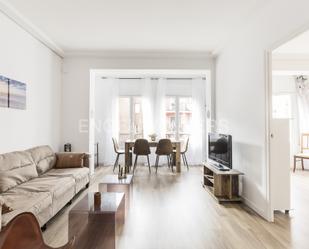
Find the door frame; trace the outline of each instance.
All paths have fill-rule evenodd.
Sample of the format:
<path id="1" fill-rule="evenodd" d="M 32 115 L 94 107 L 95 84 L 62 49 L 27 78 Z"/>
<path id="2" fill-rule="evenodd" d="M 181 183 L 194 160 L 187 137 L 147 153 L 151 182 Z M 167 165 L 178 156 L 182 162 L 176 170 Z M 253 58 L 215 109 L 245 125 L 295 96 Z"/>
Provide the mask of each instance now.
<path id="1" fill-rule="evenodd" d="M 272 108 L 272 78 L 273 74 L 272 55 L 274 50 L 305 32 L 309 30 L 309 23 L 305 25 L 292 32 L 288 35 L 279 40 L 267 49 L 265 51 L 265 93 L 266 111 L 265 109 L 266 125 L 266 131 L 265 138 L 266 144 L 265 148 L 266 154 L 266 170 L 267 178 L 266 176 L 267 188 L 267 198 L 269 202 L 267 213 L 267 220 L 274 223 L 274 215 L 272 199 L 271 197 L 273 193 L 271 187 L 272 177 L 271 173 L 270 152 L 270 142 L 271 130 Z"/>

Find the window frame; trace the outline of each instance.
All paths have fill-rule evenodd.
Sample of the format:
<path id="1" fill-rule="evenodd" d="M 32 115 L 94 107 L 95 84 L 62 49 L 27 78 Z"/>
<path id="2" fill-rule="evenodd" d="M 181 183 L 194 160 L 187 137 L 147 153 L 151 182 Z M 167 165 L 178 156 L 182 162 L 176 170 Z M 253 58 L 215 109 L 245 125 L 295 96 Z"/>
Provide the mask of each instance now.
<path id="1" fill-rule="evenodd" d="M 294 107 L 293 100 L 293 96 L 297 95 L 294 93 L 285 92 L 281 92 L 279 93 L 274 93 L 272 96 L 272 118 L 275 119 L 291 119 L 289 120 L 296 118 L 294 117 L 293 116 L 293 111 Z M 287 96 L 289 99 L 289 108 L 288 113 L 289 111 L 288 117 L 279 117 L 274 115 L 274 102 L 273 102 L 275 97 L 284 97 L 282 96 Z"/>
<path id="2" fill-rule="evenodd" d="M 125 133 L 121 133 L 119 129 L 118 132 L 118 140 L 120 140 L 120 136 L 123 135 L 129 135 L 130 139 L 130 140 L 134 140 L 135 135 L 141 135 L 138 133 L 135 133 L 134 124 L 134 98 L 140 98 L 141 100 L 141 112 L 143 116 L 142 98 L 142 96 L 140 95 L 119 95 L 118 98 L 128 98 L 129 100 L 129 108 L 130 112 L 129 117 L 130 117 L 129 128 L 129 134 Z M 143 124 L 142 124 L 143 126 L 145 125 Z M 142 134 L 140 134 L 143 135 L 143 131 Z M 144 126 L 143 129 L 144 131 Z M 119 111 L 120 113 L 120 110 Z"/>
<path id="3" fill-rule="evenodd" d="M 179 140 L 181 135 L 187 135 L 188 137 L 192 134 L 190 133 L 180 133 L 179 128 L 180 130 L 179 124 L 180 126 L 180 107 L 180 103 L 179 99 L 182 98 L 191 98 L 191 101 L 193 101 L 192 95 L 170 95 L 170 94 L 165 96 L 166 100 L 168 98 L 175 98 L 175 122 L 176 130 L 175 134 L 173 133 L 168 133 L 166 130 L 166 137 L 169 135 L 175 135 L 175 139 L 178 140 Z M 165 108 L 165 117 L 167 112 L 166 107 Z M 191 111 L 191 116 L 192 114 L 192 109 Z"/>

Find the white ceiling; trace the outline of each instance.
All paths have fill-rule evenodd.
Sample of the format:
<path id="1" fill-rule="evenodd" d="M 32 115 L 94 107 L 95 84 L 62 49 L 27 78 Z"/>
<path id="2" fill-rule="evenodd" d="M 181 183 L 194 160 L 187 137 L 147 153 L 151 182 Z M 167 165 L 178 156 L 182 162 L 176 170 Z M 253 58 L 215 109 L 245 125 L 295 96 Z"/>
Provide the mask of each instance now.
<path id="1" fill-rule="evenodd" d="M 66 52 L 75 51 L 119 51 L 123 50 L 152 51 L 205 51 L 210 52 L 216 50 L 228 39 L 230 34 L 242 24 L 246 22 L 254 11 L 269 0 L 121 0 L 6 0 L 10 5 Z"/>
<path id="2" fill-rule="evenodd" d="M 291 40 L 279 47 L 275 50 L 274 51 L 275 54 L 289 54 L 293 55 L 302 54 L 304 55 L 305 54 L 309 55 L 309 31 L 307 31 L 305 32 Z"/>

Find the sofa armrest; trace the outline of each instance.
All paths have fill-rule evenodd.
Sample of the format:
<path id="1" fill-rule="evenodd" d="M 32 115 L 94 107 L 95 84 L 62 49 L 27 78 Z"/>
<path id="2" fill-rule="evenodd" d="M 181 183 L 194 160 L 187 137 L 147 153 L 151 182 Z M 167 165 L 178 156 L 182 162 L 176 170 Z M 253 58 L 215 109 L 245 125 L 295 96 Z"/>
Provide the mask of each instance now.
<path id="1" fill-rule="evenodd" d="M 83 154 L 85 155 L 83 163 L 83 167 L 87 167 L 89 168 L 90 161 L 91 155 L 90 153 L 86 152 L 61 152 L 57 153 L 54 153 L 57 155 L 55 156 L 60 155 L 66 154 L 67 155 L 73 154 L 71 155 L 78 154 Z"/>
<path id="2" fill-rule="evenodd" d="M 90 153 L 85 153 L 84 163 L 84 167 L 85 167 L 89 168 L 91 155 Z"/>
<path id="3" fill-rule="evenodd" d="M 2 206 L 4 205 L 4 201 L 2 197 L 0 197 L 0 230 L 1 232 L 2 224 Z"/>

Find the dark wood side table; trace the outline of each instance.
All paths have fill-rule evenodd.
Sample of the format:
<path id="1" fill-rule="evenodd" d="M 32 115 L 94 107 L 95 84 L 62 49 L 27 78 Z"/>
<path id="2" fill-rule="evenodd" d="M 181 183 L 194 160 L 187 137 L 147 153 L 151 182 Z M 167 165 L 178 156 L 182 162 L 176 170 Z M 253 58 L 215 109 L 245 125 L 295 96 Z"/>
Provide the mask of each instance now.
<path id="1" fill-rule="evenodd" d="M 94 205 L 94 193 L 89 193 L 72 208 L 69 213 L 69 240 L 75 236 L 76 240 L 73 249 L 116 249 L 118 239 L 121 233 L 122 227 L 124 223 L 125 213 L 125 201 L 123 193 L 101 193 L 101 205 L 97 206 Z"/>
<path id="2" fill-rule="evenodd" d="M 124 193 L 125 195 L 125 204 L 126 210 L 127 212 L 130 208 L 130 204 L 133 196 L 133 176 L 129 174 L 126 179 L 118 179 L 118 175 L 106 175 L 99 181 L 99 185 L 98 185 L 100 193 L 101 192 L 113 192 Z"/>

